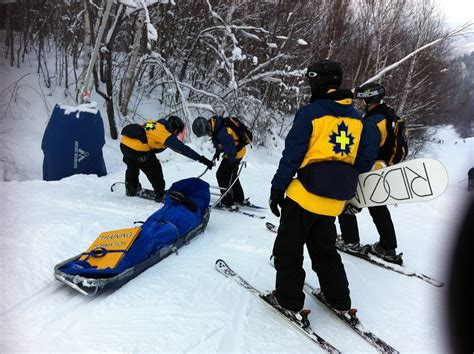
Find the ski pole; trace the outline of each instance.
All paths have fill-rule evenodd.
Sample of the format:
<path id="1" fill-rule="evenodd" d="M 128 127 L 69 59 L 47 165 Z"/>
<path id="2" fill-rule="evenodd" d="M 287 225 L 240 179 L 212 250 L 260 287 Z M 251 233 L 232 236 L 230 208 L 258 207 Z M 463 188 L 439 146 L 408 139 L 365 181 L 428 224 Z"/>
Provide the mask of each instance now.
<path id="1" fill-rule="evenodd" d="M 227 190 L 228 188 L 223 187 L 215 186 L 210 185 L 211 190 L 212 189 Z"/>
<path id="2" fill-rule="evenodd" d="M 201 178 L 209 169 L 210 168 L 206 168 L 202 174 L 201 174 L 196 178 Z M 215 164 L 215 160 L 213 158 L 212 162 Z"/>
<path id="3" fill-rule="evenodd" d="M 206 168 L 203 173 L 202 173 L 197 177 L 198 179 L 202 177 L 208 170 L 207 166 Z"/>
<path id="4" fill-rule="evenodd" d="M 244 167 L 246 167 L 246 161 L 242 161 L 236 177 L 232 183 L 228 188 L 221 196 L 218 200 L 211 205 L 211 209 L 217 206 L 224 197 L 231 191 L 233 186 L 239 178 L 241 172 Z M 233 176 L 231 174 L 231 181 Z"/>

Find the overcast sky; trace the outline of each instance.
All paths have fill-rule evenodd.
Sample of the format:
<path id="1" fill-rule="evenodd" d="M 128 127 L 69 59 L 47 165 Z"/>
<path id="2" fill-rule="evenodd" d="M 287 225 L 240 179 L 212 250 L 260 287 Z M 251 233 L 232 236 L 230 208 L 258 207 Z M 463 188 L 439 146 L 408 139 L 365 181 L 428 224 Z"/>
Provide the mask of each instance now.
<path id="1" fill-rule="evenodd" d="M 441 11 L 444 12 L 448 26 L 452 29 L 469 22 L 474 24 L 474 0 L 435 0 L 439 5 Z M 454 42 L 455 54 L 460 55 L 474 51 L 474 33 L 471 33 L 466 35 L 457 37 Z M 473 27 L 470 32 L 474 32 L 474 26 Z"/>
<path id="2" fill-rule="evenodd" d="M 445 13 L 446 19 L 450 26 L 457 26 L 465 23 L 470 21 L 474 23 L 474 0 L 435 0 L 439 5 L 440 9 Z"/>

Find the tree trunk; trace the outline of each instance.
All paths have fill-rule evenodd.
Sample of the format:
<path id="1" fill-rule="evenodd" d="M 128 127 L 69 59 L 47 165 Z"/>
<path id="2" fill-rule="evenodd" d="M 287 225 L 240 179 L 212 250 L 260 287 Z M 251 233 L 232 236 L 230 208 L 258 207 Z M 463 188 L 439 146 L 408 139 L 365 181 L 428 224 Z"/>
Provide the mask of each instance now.
<path id="1" fill-rule="evenodd" d="M 84 14 L 84 32 L 83 55 L 82 62 L 83 71 L 81 75 L 81 79 L 79 85 L 78 90 L 76 94 L 76 98 L 79 102 L 79 97 L 78 97 L 81 93 L 84 87 L 84 83 L 91 57 L 92 48 L 91 37 L 91 26 L 89 9 L 87 4 L 89 0 L 83 0 Z"/>
<path id="2" fill-rule="evenodd" d="M 106 85 L 107 97 L 106 103 L 107 109 L 107 114 L 109 123 L 111 138 L 115 140 L 118 138 L 118 133 L 116 125 L 115 118 L 113 103 L 113 89 L 112 72 L 113 66 L 112 59 L 112 55 L 109 50 L 106 54 L 106 63 L 104 73 L 104 77 Z"/>
<path id="3" fill-rule="evenodd" d="M 128 104 L 132 94 L 136 80 L 138 68 L 139 60 L 140 56 L 144 53 L 144 45 L 146 45 L 146 41 L 143 40 L 144 34 L 145 11 L 140 11 L 135 26 L 135 35 L 134 40 L 133 47 L 130 54 L 130 58 L 127 70 L 122 81 L 122 85 L 120 107 L 121 114 L 124 116 L 128 116 Z"/>
<path id="4" fill-rule="evenodd" d="M 398 110 L 397 110 L 400 115 L 403 115 L 404 110 L 407 102 L 408 96 L 411 90 L 412 82 L 414 71 L 416 60 L 416 56 L 417 55 L 413 56 L 411 60 L 409 69 L 406 77 L 404 86 L 401 97 L 399 101 Z M 419 34 L 415 50 L 419 48 L 421 44 L 421 34 Z"/>
<path id="5" fill-rule="evenodd" d="M 10 66 L 13 67 L 15 59 L 14 58 L 15 54 L 14 53 L 14 33 L 12 21 L 10 19 L 9 24 L 8 39 L 9 43 L 10 57 Z M 12 15 L 11 4 L 7 4 L 7 17 L 8 17 Z"/>

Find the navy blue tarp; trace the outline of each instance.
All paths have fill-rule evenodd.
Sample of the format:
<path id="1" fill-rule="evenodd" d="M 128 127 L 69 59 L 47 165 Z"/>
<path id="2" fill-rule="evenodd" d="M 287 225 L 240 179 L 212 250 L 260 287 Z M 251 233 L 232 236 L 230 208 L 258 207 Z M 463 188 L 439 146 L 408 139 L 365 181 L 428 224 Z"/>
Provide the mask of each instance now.
<path id="1" fill-rule="evenodd" d="M 54 109 L 45 131 L 42 142 L 42 149 L 44 154 L 43 167 L 43 179 L 47 181 L 59 180 L 63 178 L 76 174 L 95 174 L 99 176 L 103 176 L 107 174 L 106 168 L 102 152 L 102 149 L 105 143 L 103 122 L 100 113 L 94 104 L 89 104 L 76 107 L 69 107 L 56 105 Z"/>
<path id="2" fill-rule="evenodd" d="M 131 268 L 146 260 L 164 248 L 172 245 L 196 228 L 203 222 L 204 213 L 206 213 L 209 206 L 210 199 L 209 184 L 197 178 L 189 178 L 177 182 L 172 185 L 167 193 L 163 207 L 159 210 L 150 216 L 142 226 L 139 235 L 117 266 L 113 269 L 108 268 L 99 270 L 91 267 L 87 261 L 83 261 L 75 260 L 59 268 L 59 271 L 71 275 L 78 275 L 90 278 L 108 278 L 119 274 L 127 269 Z M 186 206 L 171 199 L 169 195 L 169 191 L 178 191 L 184 194 L 188 198 L 193 201 L 197 208 L 195 212 L 191 211 Z"/>

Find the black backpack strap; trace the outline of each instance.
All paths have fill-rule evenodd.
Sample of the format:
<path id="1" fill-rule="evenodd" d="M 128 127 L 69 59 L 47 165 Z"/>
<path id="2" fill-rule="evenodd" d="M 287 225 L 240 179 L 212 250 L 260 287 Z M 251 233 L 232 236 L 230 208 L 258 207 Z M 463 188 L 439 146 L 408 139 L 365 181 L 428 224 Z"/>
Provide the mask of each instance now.
<path id="1" fill-rule="evenodd" d="M 406 142 L 407 141 L 400 136 L 404 133 L 404 120 L 400 116 L 399 117 L 391 107 L 385 106 L 384 108 L 384 112 L 387 122 L 387 138 L 383 146 L 379 150 L 379 154 L 378 159 L 384 160 L 388 165 L 392 165 L 405 159 L 408 153 L 408 147 Z M 402 131 L 397 131 L 401 129 Z"/>
<path id="2" fill-rule="evenodd" d="M 237 136 L 238 138 L 238 142 L 236 146 L 236 148 L 237 152 L 241 150 L 246 145 L 245 138 L 245 137 L 242 130 L 240 121 L 237 118 L 229 116 L 229 117 L 224 118 L 224 125 L 227 127 L 231 128 Z"/>

